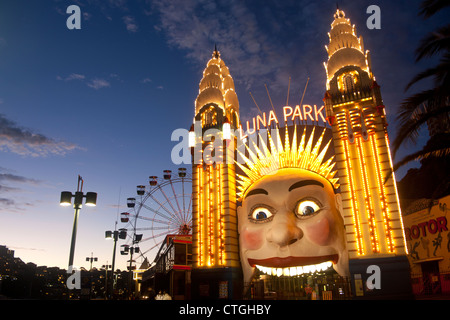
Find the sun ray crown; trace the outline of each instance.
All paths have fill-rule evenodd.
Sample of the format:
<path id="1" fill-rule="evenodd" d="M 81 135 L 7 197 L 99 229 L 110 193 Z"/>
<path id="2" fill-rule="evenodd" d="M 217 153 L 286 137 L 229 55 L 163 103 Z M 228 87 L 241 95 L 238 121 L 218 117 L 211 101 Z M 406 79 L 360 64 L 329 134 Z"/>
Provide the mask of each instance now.
<path id="1" fill-rule="evenodd" d="M 238 190 L 237 197 L 242 198 L 248 188 L 253 184 L 264 176 L 276 173 L 277 170 L 285 168 L 297 168 L 311 171 L 316 173 L 329 180 L 335 189 L 339 188 L 338 180 L 335 176 L 337 171 L 332 171 L 335 164 L 333 156 L 324 161 L 331 140 L 327 141 L 323 148 L 322 146 L 326 129 L 325 127 L 318 139 L 314 144 L 315 126 L 308 138 L 305 127 L 299 142 L 297 146 L 297 127 L 295 124 L 291 143 L 288 127 L 285 127 L 284 147 L 280 135 L 280 129 L 276 128 L 275 134 L 276 140 L 275 142 L 268 130 L 267 135 L 268 143 L 266 144 L 260 133 L 258 133 L 260 148 L 252 139 L 252 148 L 245 144 L 246 149 L 248 153 L 248 157 L 238 150 L 240 156 L 244 163 L 236 162 L 245 175 L 237 174 Z"/>

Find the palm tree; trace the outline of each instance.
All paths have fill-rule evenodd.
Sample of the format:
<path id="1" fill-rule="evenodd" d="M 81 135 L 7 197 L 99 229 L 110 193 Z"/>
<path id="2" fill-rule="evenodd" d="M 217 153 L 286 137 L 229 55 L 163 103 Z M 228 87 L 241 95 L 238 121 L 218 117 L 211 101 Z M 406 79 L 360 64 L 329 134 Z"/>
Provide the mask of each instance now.
<path id="1" fill-rule="evenodd" d="M 433 88 L 415 94 L 407 98 L 402 103 L 397 118 L 400 125 L 397 135 L 393 143 L 393 154 L 394 156 L 402 144 L 408 141 L 415 143 L 417 140 L 419 130 L 430 120 L 434 118 L 439 119 L 446 117 L 447 123 L 450 125 L 450 24 L 439 28 L 435 31 L 431 33 L 423 39 L 416 50 L 416 62 L 421 60 L 426 57 L 430 57 L 441 54 L 441 57 L 437 66 L 428 69 L 416 75 L 407 85 L 405 91 L 418 82 L 428 78 L 433 78 Z M 433 139 L 422 149 L 404 157 L 394 165 L 393 171 L 395 171 L 400 167 L 414 160 L 432 157 L 446 157 L 450 155 L 450 133 L 447 129 L 445 132 L 441 133 L 439 139 Z M 450 0 L 424 0 L 421 5 L 420 15 L 427 19 L 446 7 L 450 6 Z"/>

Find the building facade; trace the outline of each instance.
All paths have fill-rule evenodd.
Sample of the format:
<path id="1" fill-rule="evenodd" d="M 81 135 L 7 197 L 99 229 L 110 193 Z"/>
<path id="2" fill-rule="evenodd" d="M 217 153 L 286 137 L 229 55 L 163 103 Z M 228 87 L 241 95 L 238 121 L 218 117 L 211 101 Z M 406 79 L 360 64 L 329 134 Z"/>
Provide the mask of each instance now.
<path id="1" fill-rule="evenodd" d="M 425 199 L 420 199 L 414 202 L 404 213 L 404 218 L 406 238 L 409 253 L 408 257 L 410 262 L 412 275 L 412 283 L 414 294 L 450 294 L 450 235 L 448 222 L 450 209 L 450 194 L 440 199 L 435 200 Z"/>
<path id="2" fill-rule="evenodd" d="M 406 254 L 400 208 L 394 174 L 385 184 L 383 178 L 392 170 L 392 165 L 384 106 L 379 86 L 376 82 L 371 69 L 369 50 L 365 51 L 362 37 L 357 37 L 354 25 L 352 26 L 342 10 L 336 11 L 329 35 L 330 42 L 327 48 L 328 60 L 325 64 L 327 75 L 327 89 L 324 100 L 326 109 L 327 119 L 333 130 L 333 140 L 335 145 L 337 166 L 339 173 L 349 256 L 351 259 L 382 254 L 402 255 Z"/>
<path id="3" fill-rule="evenodd" d="M 362 37 L 357 37 L 355 29 L 343 11 L 338 9 L 335 14 L 329 34 L 330 42 L 326 48 L 329 60 L 325 64 L 327 79 L 324 101 L 327 122 L 331 127 L 337 173 L 342 201 L 343 229 L 349 261 L 349 269 L 352 280 L 352 289 L 357 296 L 372 297 L 409 297 L 411 292 L 405 235 L 394 173 L 385 183 L 384 177 L 393 170 L 387 131 L 386 115 L 380 88 L 372 72 L 369 52 L 365 51 Z M 230 137 L 225 137 L 225 125 L 233 129 L 239 128 L 239 105 L 232 78 L 218 51 L 214 50 L 212 57 L 208 62 L 199 85 L 199 94 L 195 102 L 195 115 L 193 128 L 195 139 L 193 145 L 193 252 L 192 297 L 227 298 L 237 297 L 236 290 L 229 286 L 240 286 L 240 268 L 236 210 L 236 168 L 233 162 L 226 161 L 231 155 L 235 159 L 236 143 L 230 143 Z M 366 282 L 370 275 L 368 269 L 375 265 L 383 274 L 381 285 L 383 290 L 367 290 Z M 284 149 L 291 143 L 287 140 Z M 250 168 L 247 173 L 252 175 Z"/>
<path id="4" fill-rule="evenodd" d="M 389 146 L 385 108 L 381 95 L 381 91 L 372 72 L 369 50 L 365 50 L 362 37 L 357 36 L 355 28 L 342 10 L 337 9 L 329 34 L 330 43 L 326 46 L 328 61 L 324 63 L 327 75 L 326 90 L 324 100 L 328 124 L 332 126 L 337 166 L 341 188 L 344 222 L 346 231 L 350 270 L 351 275 L 363 275 L 368 265 L 386 265 L 385 269 L 398 269 L 389 275 L 390 280 L 398 280 L 398 284 L 407 287 L 409 275 L 406 256 L 407 252 L 399 200 Z M 392 284 L 390 294 L 399 294 Z M 385 183 L 384 178 L 392 172 Z"/>
<path id="5" fill-rule="evenodd" d="M 196 142 L 194 150 L 192 172 L 193 179 L 192 188 L 193 204 L 192 208 L 193 236 L 193 265 L 192 276 L 193 282 L 192 293 L 194 297 L 216 298 L 221 297 L 239 297 L 240 266 L 237 227 L 236 204 L 236 175 L 234 162 L 226 159 L 234 158 L 235 144 L 224 138 L 224 130 L 227 125 L 229 130 L 239 127 L 239 103 L 234 87 L 234 83 L 228 68 L 220 56 L 219 50 L 215 49 L 211 58 L 208 62 L 199 85 L 199 93 L 195 102 L 195 116 Z"/>

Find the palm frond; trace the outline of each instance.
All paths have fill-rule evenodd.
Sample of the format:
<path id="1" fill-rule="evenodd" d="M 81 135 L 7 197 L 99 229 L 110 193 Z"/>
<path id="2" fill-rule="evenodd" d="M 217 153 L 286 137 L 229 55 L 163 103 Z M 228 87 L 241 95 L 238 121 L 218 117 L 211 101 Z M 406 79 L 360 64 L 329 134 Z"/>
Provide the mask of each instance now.
<path id="1" fill-rule="evenodd" d="M 429 57 L 443 51 L 450 52 L 450 24 L 442 27 L 430 33 L 426 37 L 422 39 L 419 45 L 416 50 L 416 61 L 418 61 L 425 57 Z"/>
<path id="2" fill-rule="evenodd" d="M 420 150 L 411 154 L 407 155 L 397 162 L 394 165 L 391 172 L 388 173 L 385 177 L 384 184 L 391 177 L 392 173 L 396 171 L 401 167 L 413 161 L 417 161 L 423 159 L 432 157 L 437 158 L 442 158 L 450 156 L 450 134 L 445 134 L 442 139 L 438 140 L 438 142 L 433 143 L 429 143 Z"/>
<path id="3" fill-rule="evenodd" d="M 426 0 L 424 1 L 423 1 L 420 7 L 420 12 L 418 13 L 426 18 L 432 17 L 430 16 L 434 15 L 437 12 L 449 6 L 450 6 L 450 1 L 446 0 Z"/>
<path id="4" fill-rule="evenodd" d="M 442 68 L 441 70 L 439 66 L 436 67 L 427 69 L 426 70 L 421 72 L 414 77 L 407 85 L 405 89 L 406 92 L 411 86 L 419 81 L 432 76 L 436 77 L 436 76 L 442 72 Z"/>
<path id="5" fill-rule="evenodd" d="M 416 111 L 421 109 L 417 108 L 417 104 L 406 104 L 405 110 L 400 111 L 399 117 L 400 121 L 400 126 L 397 135 L 392 144 L 393 148 L 394 157 L 400 147 L 404 142 L 408 141 L 415 143 L 418 135 L 418 131 L 427 123 L 427 121 L 433 118 L 437 118 L 443 115 L 447 116 L 450 111 L 450 107 L 447 100 L 447 104 L 443 104 L 433 105 L 432 103 L 428 103 L 429 108 L 425 111 L 415 112 L 415 113 L 410 111 L 410 106 L 415 107 Z M 415 97 L 411 97 L 406 100 L 409 102 Z M 417 101 L 422 101 L 423 99 L 421 96 Z"/>

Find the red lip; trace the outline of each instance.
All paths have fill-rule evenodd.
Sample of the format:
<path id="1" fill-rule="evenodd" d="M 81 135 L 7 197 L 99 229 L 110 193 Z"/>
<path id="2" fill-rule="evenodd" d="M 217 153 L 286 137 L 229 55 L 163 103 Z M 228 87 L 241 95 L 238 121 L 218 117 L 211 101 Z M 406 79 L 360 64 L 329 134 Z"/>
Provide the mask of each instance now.
<path id="1" fill-rule="evenodd" d="M 263 267 L 282 268 L 309 265 L 317 264 L 328 261 L 332 261 L 335 265 L 338 261 L 338 257 L 337 253 L 332 255 L 319 256 L 305 257 L 294 257 L 290 256 L 284 258 L 276 257 L 264 259 L 254 259 L 248 258 L 249 265 L 253 267 L 256 265 L 265 266 Z"/>

